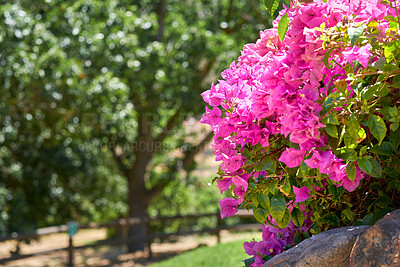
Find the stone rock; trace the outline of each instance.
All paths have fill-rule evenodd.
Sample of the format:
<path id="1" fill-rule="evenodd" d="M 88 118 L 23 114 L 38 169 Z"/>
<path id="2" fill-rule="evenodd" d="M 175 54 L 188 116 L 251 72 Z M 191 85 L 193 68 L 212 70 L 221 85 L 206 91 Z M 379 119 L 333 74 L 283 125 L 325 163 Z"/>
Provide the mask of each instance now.
<path id="1" fill-rule="evenodd" d="M 361 235 L 355 243 L 350 256 L 350 266 L 400 266 L 400 210 L 396 210 L 389 213 Z"/>
<path id="2" fill-rule="evenodd" d="M 354 227 L 346 227 L 329 230 L 305 240 L 296 246 L 274 257 L 265 263 L 263 267 L 277 266 L 286 267 L 314 266 L 317 267 L 340 267 L 349 266 L 349 259 L 352 248 L 357 238 L 371 226 L 356 226 Z"/>

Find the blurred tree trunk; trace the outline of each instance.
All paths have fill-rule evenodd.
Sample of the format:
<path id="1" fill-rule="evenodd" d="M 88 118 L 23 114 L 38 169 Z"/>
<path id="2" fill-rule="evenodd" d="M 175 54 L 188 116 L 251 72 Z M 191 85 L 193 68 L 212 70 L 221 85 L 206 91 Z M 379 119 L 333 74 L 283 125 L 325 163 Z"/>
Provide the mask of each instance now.
<path id="1" fill-rule="evenodd" d="M 146 218 L 149 216 L 147 210 L 151 201 L 151 197 L 147 192 L 146 188 L 139 186 L 135 182 L 136 179 L 128 179 L 129 183 L 129 217 L 135 217 Z M 149 229 L 147 228 L 147 224 L 132 225 L 129 230 L 129 236 L 133 239 L 141 239 L 140 241 L 128 244 L 128 252 L 134 252 L 140 250 L 144 250 L 146 243 L 146 239 L 149 233 Z"/>
<path id="2" fill-rule="evenodd" d="M 129 216 L 132 217 L 148 218 L 149 216 L 147 210 L 153 198 L 159 194 L 171 180 L 162 181 L 148 190 L 145 186 L 145 175 L 147 166 L 151 159 L 153 152 L 152 150 L 148 150 L 142 151 L 138 150 L 134 166 L 129 171 L 125 171 L 129 186 Z M 144 250 L 147 242 L 146 239 L 150 233 L 149 224 L 132 225 L 129 230 L 129 236 L 133 239 L 142 239 L 139 241 L 134 243 L 130 243 L 128 247 L 128 252 L 134 252 L 140 250 Z M 187 176 L 195 167 L 194 159 L 195 155 L 203 150 L 206 144 L 212 140 L 213 132 L 210 132 L 195 146 L 187 152 L 182 160 L 183 166 L 187 173 Z M 179 170 L 177 163 L 171 170 L 171 177 L 175 176 Z M 147 138 L 152 135 L 146 135 Z M 169 127 L 172 127 L 170 123 Z"/>
<path id="3" fill-rule="evenodd" d="M 147 113 L 142 112 L 138 106 L 137 106 L 139 113 L 138 122 L 139 124 L 138 135 L 135 152 L 135 160 L 132 168 L 125 172 L 126 177 L 128 181 L 129 191 L 129 217 L 136 217 L 145 218 L 149 217 L 147 210 L 153 197 L 155 196 L 155 192 L 146 188 L 145 183 L 145 176 L 147 167 L 151 160 L 154 152 L 155 141 L 152 136 L 153 128 L 152 122 L 150 121 Z M 146 243 L 145 239 L 148 235 L 149 229 L 147 229 L 146 224 L 140 224 L 130 226 L 129 236 L 133 239 L 143 239 L 134 243 L 130 243 L 127 251 L 132 252 L 140 250 L 144 250 Z"/>

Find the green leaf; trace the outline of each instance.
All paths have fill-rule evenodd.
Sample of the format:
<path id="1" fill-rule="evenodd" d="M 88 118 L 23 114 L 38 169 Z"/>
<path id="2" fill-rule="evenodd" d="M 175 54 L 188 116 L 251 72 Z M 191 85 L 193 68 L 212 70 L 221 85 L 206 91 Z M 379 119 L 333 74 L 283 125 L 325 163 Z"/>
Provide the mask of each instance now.
<path id="1" fill-rule="evenodd" d="M 371 220 L 371 225 L 375 224 L 375 223 L 381 219 L 388 213 L 393 211 L 393 209 L 389 207 L 385 207 L 380 209 L 379 208 L 375 208 L 373 215 L 373 220 Z"/>
<path id="2" fill-rule="evenodd" d="M 385 167 L 385 174 L 386 174 L 393 178 L 397 178 L 396 179 L 400 177 L 400 159 L 398 158 L 392 158 L 391 163 L 394 166 L 392 167 Z"/>
<path id="3" fill-rule="evenodd" d="M 368 122 L 368 126 L 370 130 L 372 135 L 378 140 L 380 144 L 386 136 L 387 129 L 385 124 L 382 118 L 378 116 L 370 114 L 369 117 Z"/>
<path id="4" fill-rule="evenodd" d="M 400 86 L 400 74 L 399 74 L 395 76 L 394 76 L 392 81 L 392 85 L 397 88 L 399 88 Z"/>
<path id="5" fill-rule="evenodd" d="M 268 170 L 272 167 L 273 163 L 273 162 L 274 161 L 269 158 L 266 157 L 261 160 L 261 161 L 256 163 L 255 167 L 256 171 Z"/>
<path id="6" fill-rule="evenodd" d="M 362 142 L 366 137 L 366 135 L 365 131 L 360 125 L 357 119 L 353 114 L 349 118 L 348 123 L 345 128 L 344 138 L 344 142 L 347 148 L 354 149 L 357 147 L 358 143 Z"/>
<path id="7" fill-rule="evenodd" d="M 369 101 L 373 96 L 378 94 L 378 90 L 384 86 L 380 83 L 378 83 L 371 86 L 366 86 L 368 87 L 363 88 L 362 93 L 362 100 Z"/>
<path id="8" fill-rule="evenodd" d="M 247 160 L 250 160 L 252 156 L 251 155 L 248 149 L 246 148 L 244 148 L 241 153 L 241 155 L 247 158 Z"/>
<path id="9" fill-rule="evenodd" d="M 359 152 L 359 156 L 364 156 L 362 155 L 366 154 L 368 147 L 367 146 L 363 146 L 363 148 L 362 146 Z"/>
<path id="10" fill-rule="evenodd" d="M 399 113 L 397 107 L 389 107 L 389 113 L 391 117 L 398 117 L 399 115 Z"/>
<path id="11" fill-rule="evenodd" d="M 322 222 L 335 227 L 338 227 L 340 223 L 339 218 L 337 217 L 338 216 L 332 213 L 328 213 L 330 214 L 326 214 L 322 219 Z"/>
<path id="12" fill-rule="evenodd" d="M 306 177 L 308 174 L 310 170 L 310 169 L 307 164 L 303 161 L 300 165 L 297 171 L 296 176 L 300 178 Z"/>
<path id="13" fill-rule="evenodd" d="M 393 144 L 394 148 L 394 151 L 397 151 L 400 144 L 400 129 L 398 129 L 395 131 L 390 132 L 389 141 Z"/>
<path id="14" fill-rule="evenodd" d="M 380 57 L 380 58 L 376 60 L 376 61 L 371 64 L 374 68 L 376 68 L 380 70 L 383 70 L 384 64 L 385 66 L 386 61 L 385 57 Z"/>
<path id="15" fill-rule="evenodd" d="M 282 191 L 286 194 L 290 194 L 292 189 L 289 179 L 290 178 L 287 178 L 283 186 L 282 187 Z"/>
<path id="16" fill-rule="evenodd" d="M 339 144 L 339 139 L 337 138 L 335 138 L 329 135 L 327 135 L 327 142 L 329 146 L 330 146 L 332 151 L 335 151 L 337 148 Z"/>
<path id="17" fill-rule="evenodd" d="M 266 220 L 266 218 L 268 215 L 263 209 L 257 208 L 253 208 L 253 214 L 256 220 L 261 223 L 264 224 L 265 224 Z"/>
<path id="18" fill-rule="evenodd" d="M 392 131 L 396 131 L 399 127 L 399 121 L 396 121 L 396 122 L 392 124 L 391 129 Z"/>
<path id="19" fill-rule="evenodd" d="M 382 185 L 380 183 L 376 182 L 374 183 L 373 183 L 369 186 L 369 190 L 373 190 L 378 191 L 378 192 L 382 190 Z"/>
<path id="20" fill-rule="evenodd" d="M 270 14 L 271 18 L 273 18 L 275 12 L 278 7 L 280 1 L 278 0 L 264 0 L 264 5 L 269 14 Z"/>
<path id="21" fill-rule="evenodd" d="M 336 138 L 340 137 L 338 135 L 337 126 L 332 124 L 328 124 L 325 126 L 325 130 L 328 135 L 332 137 Z"/>
<path id="22" fill-rule="evenodd" d="M 346 217 L 349 221 L 353 221 L 355 215 L 354 214 L 350 209 L 351 208 L 346 208 L 346 209 L 342 211 L 341 216 L 342 218 Z"/>
<path id="23" fill-rule="evenodd" d="M 371 175 L 372 171 L 372 166 L 371 162 L 367 159 L 364 158 L 360 158 L 357 162 L 360 169 L 366 173 L 370 175 Z"/>
<path id="24" fill-rule="evenodd" d="M 286 33 L 288 29 L 289 21 L 290 21 L 287 14 L 284 14 L 281 18 L 278 24 L 278 34 L 279 38 L 283 44 L 283 41 L 285 37 Z"/>
<path id="25" fill-rule="evenodd" d="M 344 135 L 344 142 L 347 148 L 354 149 L 357 147 L 357 140 L 352 137 L 347 131 Z"/>
<path id="26" fill-rule="evenodd" d="M 383 97 L 387 96 L 391 91 L 392 90 L 388 85 L 386 82 L 385 85 L 382 86 L 378 92 L 378 96 Z"/>
<path id="27" fill-rule="evenodd" d="M 356 180 L 355 179 L 356 173 L 356 167 L 354 163 L 355 162 L 350 162 L 346 167 L 346 173 L 348 178 L 352 181 Z"/>
<path id="28" fill-rule="evenodd" d="M 396 150 L 394 144 L 393 144 L 390 142 L 382 142 L 381 146 L 377 144 L 373 146 L 370 150 L 370 152 L 375 154 L 387 156 L 392 156 L 396 155 Z"/>
<path id="29" fill-rule="evenodd" d="M 360 128 L 357 129 L 357 133 L 359 138 L 357 141 L 359 143 L 366 138 L 366 133 L 364 129 L 360 127 Z"/>
<path id="30" fill-rule="evenodd" d="M 304 219 L 302 211 L 299 210 L 301 209 L 295 208 L 294 207 L 291 213 L 291 217 L 293 222 L 296 226 L 300 228 L 303 224 L 304 223 Z"/>
<path id="31" fill-rule="evenodd" d="M 270 208 L 270 200 L 267 194 L 260 194 L 258 198 L 259 203 L 263 208 L 268 209 Z"/>
<path id="32" fill-rule="evenodd" d="M 271 173 L 275 173 L 277 166 L 277 160 L 274 160 L 272 165 L 269 169 L 269 170 Z"/>
<path id="33" fill-rule="evenodd" d="M 387 63 L 384 65 L 383 72 L 384 73 L 389 71 L 395 71 L 397 69 L 395 65 L 391 63 Z M 387 77 L 389 75 L 386 73 Z"/>
<path id="34" fill-rule="evenodd" d="M 361 225 L 370 225 L 372 221 L 373 217 L 372 214 L 366 214 L 368 215 L 364 216 L 361 222 Z"/>
<path id="35" fill-rule="evenodd" d="M 374 205 L 375 205 L 381 208 L 385 208 L 389 206 L 392 203 L 390 198 L 386 195 L 381 195 L 383 196 L 380 196 L 375 200 Z"/>
<path id="36" fill-rule="evenodd" d="M 287 206 L 285 198 L 282 196 L 275 196 L 271 198 L 271 205 L 270 212 L 272 216 L 275 220 L 282 220 L 283 217 Z"/>
<path id="37" fill-rule="evenodd" d="M 320 227 L 316 224 L 315 224 L 310 228 L 310 232 L 314 235 L 316 235 L 320 233 L 321 231 Z"/>
<path id="38" fill-rule="evenodd" d="M 356 151 L 353 150 L 351 151 L 347 154 L 347 160 L 350 161 L 356 161 L 360 158 L 359 157 L 356 152 Z"/>
<path id="39" fill-rule="evenodd" d="M 249 258 L 243 261 L 245 263 L 245 267 L 250 267 L 250 265 L 256 260 L 253 258 Z"/>
<path id="40" fill-rule="evenodd" d="M 340 125 L 340 124 L 337 118 L 337 115 L 334 111 L 333 113 L 327 116 L 323 119 L 323 123 L 326 124 Z"/>
<path id="41" fill-rule="evenodd" d="M 342 186 L 338 187 L 335 185 L 330 185 L 328 188 L 328 192 L 333 195 L 333 198 L 336 202 L 344 192 L 345 189 Z"/>
<path id="42" fill-rule="evenodd" d="M 376 82 L 378 83 L 383 81 L 387 79 L 386 75 L 388 74 L 386 73 L 382 73 L 384 74 L 380 74 L 377 79 Z"/>
<path id="43" fill-rule="evenodd" d="M 326 97 L 323 103 L 323 108 L 321 116 L 322 115 L 323 115 L 330 111 L 330 109 L 334 106 L 333 101 L 334 103 L 334 99 L 330 96 Z"/>
<path id="44" fill-rule="evenodd" d="M 325 51 L 324 58 L 324 63 L 327 68 L 330 69 L 333 67 L 332 64 L 329 64 L 329 57 L 331 53 L 335 48 L 333 48 L 329 49 L 326 53 Z"/>
<path id="45" fill-rule="evenodd" d="M 394 58 L 399 52 L 400 46 L 398 42 L 396 41 L 392 41 L 394 42 L 389 43 L 384 46 L 384 54 L 387 63 L 391 62 Z"/>
<path id="46" fill-rule="evenodd" d="M 253 207 L 254 208 L 258 208 L 256 207 L 260 204 L 259 203 L 257 195 L 253 195 L 252 199 Z"/>
<path id="47" fill-rule="evenodd" d="M 348 126 L 346 130 L 351 136 L 354 140 L 355 139 L 357 144 L 359 143 L 366 138 L 366 134 L 364 129 L 360 126 L 360 124 L 355 116 L 351 115 L 348 122 Z"/>
<path id="48" fill-rule="evenodd" d="M 389 15 L 384 17 L 383 18 L 388 21 L 392 21 L 397 22 L 396 19 L 397 18 L 392 17 L 394 16 Z M 390 1 L 383 1 L 380 3 L 384 3 L 391 4 Z"/>
<path id="49" fill-rule="evenodd" d="M 282 217 L 282 219 L 278 219 L 278 220 L 276 219 L 277 224 L 280 228 L 284 229 L 285 228 L 289 225 L 291 219 L 291 215 L 289 210 L 290 209 L 286 208 Z"/>
<path id="50" fill-rule="evenodd" d="M 268 190 L 272 193 L 273 193 L 277 190 L 278 186 L 279 180 L 276 179 L 272 179 L 271 183 L 268 186 Z"/>
<path id="51" fill-rule="evenodd" d="M 392 180 L 388 183 L 388 187 L 386 191 L 391 191 L 389 190 L 395 189 L 399 191 L 400 191 L 400 182 L 397 178 L 396 180 Z"/>
<path id="52" fill-rule="evenodd" d="M 353 27 L 348 28 L 348 34 L 352 45 L 355 45 L 358 40 L 362 34 L 365 28 L 365 26 L 363 25 L 357 28 L 353 28 Z"/>
<path id="53" fill-rule="evenodd" d="M 374 158 L 369 158 L 371 159 L 368 159 L 372 166 L 372 170 L 370 174 L 373 177 L 377 178 L 381 178 L 382 176 L 382 169 L 380 165 Z"/>
<path id="54" fill-rule="evenodd" d="M 353 74 L 354 77 L 354 70 L 352 65 L 351 64 L 347 64 L 344 69 L 346 74 L 349 78 L 349 74 Z"/>

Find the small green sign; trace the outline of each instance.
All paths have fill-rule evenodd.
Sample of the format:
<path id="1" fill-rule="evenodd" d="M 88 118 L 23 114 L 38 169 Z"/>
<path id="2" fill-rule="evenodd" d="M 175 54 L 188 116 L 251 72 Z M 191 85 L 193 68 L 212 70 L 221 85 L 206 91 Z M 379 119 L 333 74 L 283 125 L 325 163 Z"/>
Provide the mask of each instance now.
<path id="1" fill-rule="evenodd" d="M 69 236 L 71 237 L 75 235 L 77 233 L 78 229 L 78 223 L 74 221 L 72 221 L 67 223 L 68 229 L 67 231 Z"/>

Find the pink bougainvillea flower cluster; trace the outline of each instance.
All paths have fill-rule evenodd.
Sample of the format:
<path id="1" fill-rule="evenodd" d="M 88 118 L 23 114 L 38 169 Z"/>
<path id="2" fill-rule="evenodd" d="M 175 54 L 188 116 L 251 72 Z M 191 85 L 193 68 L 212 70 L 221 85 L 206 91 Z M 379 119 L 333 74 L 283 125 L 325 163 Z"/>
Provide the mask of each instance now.
<path id="1" fill-rule="evenodd" d="M 339 75 L 346 75 L 341 65 L 360 63 L 364 68 L 373 62 L 370 43 L 360 47 L 356 45 L 335 50 L 336 65 L 328 69 L 324 63 L 324 56 L 327 50 L 323 48 L 323 41 L 319 38 L 322 33 L 317 29 L 323 25 L 327 28 L 334 27 L 351 17 L 354 24 L 366 25 L 371 21 L 383 21 L 376 27 L 384 31 L 389 28 L 389 23 L 382 18 L 389 15 L 396 16 L 395 10 L 375 0 L 364 1 L 316 0 L 312 3 L 297 3 L 290 8 L 283 9 L 277 19 L 273 22 L 274 28 L 260 32 L 260 39 L 255 43 L 245 45 L 237 62 L 232 62 L 229 68 L 221 73 L 222 79 L 202 94 L 204 101 L 210 105 L 201 121 L 210 125 L 215 134 L 213 146 L 217 161 L 221 161 L 221 169 L 225 174 L 222 180 L 217 181 L 221 194 L 233 187 L 233 192 L 236 198 L 221 199 L 222 217 L 233 216 L 246 195 L 249 177 L 266 176 L 264 172 L 250 172 L 244 168 L 246 157 L 241 154 L 244 145 L 268 147 L 272 135 L 281 135 L 288 139 L 295 146 L 284 149 L 278 160 L 290 168 L 296 168 L 303 162 L 309 167 L 325 174 L 337 186 L 342 186 L 349 191 L 355 190 L 365 175 L 357 166 L 355 180 L 350 180 L 346 174 L 346 164 L 329 149 L 326 138 L 321 130 L 325 127 L 320 114 L 322 107 L 320 100 Z M 256 258 L 254 264 L 263 264 L 259 255 L 268 255 L 280 252 L 285 241 L 281 237 L 290 231 L 292 224 L 285 230 L 280 228 L 280 241 L 275 242 L 276 236 L 266 234 L 261 244 L 254 242 L 245 244 L 246 252 Z M 321 188 L 304 186 L 300 188 L 292 187 L 296 202 L 303 202 L 310 198 L 313 191 L 321 190 Z M 279 39 L 277 29 L 279 20 L 286 13 L 290 21 L 283 44 Z"/>
<path id="2" fill-rule="evenodd" d="M 278 238 L 271 238 L 267 240 L 263 240 L 258 242 L 254 240 L 250 242 L 245 242 L 244 245 L 245 252 L 249 255 L 254 256 L 254 260 L 251 265 L 251 266 L 256 267 L 261 267 L 263 266 L 265 262 L 263 259 L 263 255 L 266 256 L 274 256 L 282 252 L 284 248 L 285 244 L 285 243 L 282 239 Z"/>
<path id="3" fill-rule="evenodd" d="M 244 247 L 245 251 L 248 255 L 253 256 L 254 260 L 251 265 L 253 267 L 261 267 L 266 262 L 263 260 L 263 256 L 274 256 L 280 253 L 284 250 L 284 247 L 293 243 L 296 233 L 307 232 L 311 226 L 312 222 L 309 218 L 311 213 L 303 212 L 303 216 L 306 218 L 303 224 L 300 228 L 295 225 L 291 219 L 289 225 L 285 229 L 281 229 L 274 227 L 270 225 L 261 225 L 262 233 L 262 240 L 257 242 L 253 238 L 253 241 L 244 243 Z M 277 223 L 274 218 L 270 217 L 269 219 L 273 225 Z"/>

